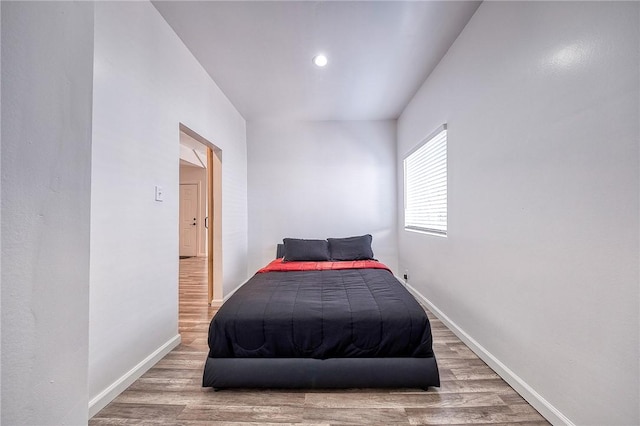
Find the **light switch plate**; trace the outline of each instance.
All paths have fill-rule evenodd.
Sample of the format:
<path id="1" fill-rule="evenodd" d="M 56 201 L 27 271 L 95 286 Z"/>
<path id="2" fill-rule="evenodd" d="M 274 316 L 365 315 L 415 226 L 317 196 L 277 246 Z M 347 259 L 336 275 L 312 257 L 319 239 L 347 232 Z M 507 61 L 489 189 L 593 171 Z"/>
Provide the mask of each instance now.
<path id="1" fill-rule="evenodd" d="M 155 200 L 160 202 L 163 201 L 164 197 L 163 187 L 155 185 Z"/>

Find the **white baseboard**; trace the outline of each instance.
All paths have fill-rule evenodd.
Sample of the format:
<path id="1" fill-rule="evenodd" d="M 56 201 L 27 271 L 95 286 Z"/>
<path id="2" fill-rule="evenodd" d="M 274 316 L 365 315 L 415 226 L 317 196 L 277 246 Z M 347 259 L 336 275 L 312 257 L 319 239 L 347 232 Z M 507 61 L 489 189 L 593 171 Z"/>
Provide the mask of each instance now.
<path id="1" fill-rule="evenodd" d="M 89 418 L 91 418 L 131 385 L 136 380 L 157 363 L 161 359 L 173 349 L 179 345 L 181 341 L 181 335 L 176 335 L 160 347 L 146 358 L 108 387 L 95 397 L 89 401 Z"/>
<path id="2" fill-rule="evenodd" d="M 240 284 L 230 292 L 230 293 L 223 297 L 222 302 L 224 303 L 230 297 L 240 288 L 249 281 L 247 279 L 246 281 Z"/>
<path id="3" fill-rule="evenodd" d="M 548 401 L 539 394 L 521 378 L 511 370 L 492 354 L 462 329 L 430 301 L 409 284 L 401 281 L 414 296 L 427 306 L 430 311 L 436 316 L 479 357 L 488 365 L 529 403 L 545 417 L 548 421 L 554 425 L 559 425 L 576 426 L 570 420 Z"/>

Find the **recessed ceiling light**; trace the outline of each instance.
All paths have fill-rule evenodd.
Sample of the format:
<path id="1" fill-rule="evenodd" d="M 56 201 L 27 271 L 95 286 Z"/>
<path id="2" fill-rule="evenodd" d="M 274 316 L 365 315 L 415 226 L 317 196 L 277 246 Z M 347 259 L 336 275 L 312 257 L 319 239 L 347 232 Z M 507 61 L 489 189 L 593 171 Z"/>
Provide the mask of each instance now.
<path id="1" fill-rule="evenodd" d="M 320 54 L 313 57 L 313 62 L 316 66 L 321 67 L 323 67 L 327 65 L 328 61 L 327 57 L 324 55 Z"/>

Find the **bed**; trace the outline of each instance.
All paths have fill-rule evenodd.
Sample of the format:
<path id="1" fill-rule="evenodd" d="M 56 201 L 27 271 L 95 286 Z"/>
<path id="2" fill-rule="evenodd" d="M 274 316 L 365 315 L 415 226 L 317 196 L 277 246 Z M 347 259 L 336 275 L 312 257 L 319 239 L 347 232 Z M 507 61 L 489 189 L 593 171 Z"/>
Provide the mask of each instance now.
<path id="1" fill-rule="evenodd" d="M 371 235 L 343 239 L 307 240 L 284 239 L 284 245 L 279 245 L 276 259 L 260 270 L 225 302 L 211 321 L 208 338 L 209 352 L 204 369 L 203 386 L 217 389 L 230 388 L 356 388 L 389 387 L 426 389 L 430 386 L 439 386 L 439 374 L 433 350 L 430 325 L 424 310 L 384 264 L 376 261 L 370 248 Z"/>

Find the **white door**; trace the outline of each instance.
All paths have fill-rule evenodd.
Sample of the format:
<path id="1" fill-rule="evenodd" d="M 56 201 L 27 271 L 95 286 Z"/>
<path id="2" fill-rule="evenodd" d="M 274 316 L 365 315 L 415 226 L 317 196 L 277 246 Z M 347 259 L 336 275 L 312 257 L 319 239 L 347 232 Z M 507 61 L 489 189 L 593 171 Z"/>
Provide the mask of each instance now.
<path id="1" fill-rule="evenodd" d="M 197 221 L 198 199 L 198 184 L 180 184 L 180 210 L 179 214 L 180 218 L 180 239 L 179 256 L 197 256 Z"/>

